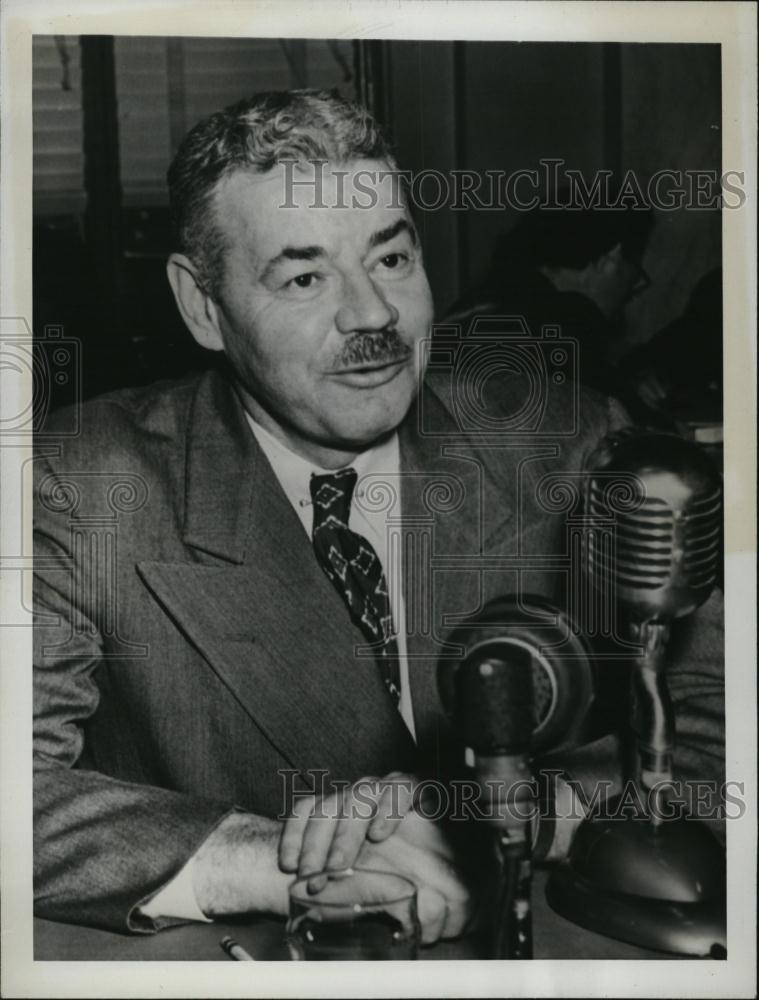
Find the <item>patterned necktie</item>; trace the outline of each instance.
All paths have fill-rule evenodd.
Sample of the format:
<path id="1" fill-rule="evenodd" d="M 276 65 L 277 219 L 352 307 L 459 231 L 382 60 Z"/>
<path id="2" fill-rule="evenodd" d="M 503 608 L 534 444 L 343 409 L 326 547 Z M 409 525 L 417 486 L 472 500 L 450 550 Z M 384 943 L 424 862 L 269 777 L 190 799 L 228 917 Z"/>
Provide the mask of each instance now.
<path id="1" fill-rule="evenodd" d="M 357 478 L 356 470 L 349 468 L 333 474 L 311 476 L 310 485 L 314 513 L 312 541 L 317 558 L 325 573 L 347 605 L 352 620 L 371 644 L 377 644 L 377 660 L 383 680 L 397 707 L 400 697 L 400 679 L 397 644 L 394 633 L 387 583 L 380 560 L 370 542 L 348 528 L 351 501 Z"/>

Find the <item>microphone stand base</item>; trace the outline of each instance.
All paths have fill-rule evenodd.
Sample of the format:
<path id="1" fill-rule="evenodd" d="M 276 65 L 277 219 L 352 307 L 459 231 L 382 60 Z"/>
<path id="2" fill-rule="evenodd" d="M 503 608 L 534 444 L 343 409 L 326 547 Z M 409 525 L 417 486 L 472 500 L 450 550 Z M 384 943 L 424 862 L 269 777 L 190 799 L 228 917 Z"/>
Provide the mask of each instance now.
<path id="1" fill-rule="evenodd" d="M 726 958 L 725 856 L 723 850 L 708 828 L 693 819 L 666 820 L 655 826 L 647 818 L 587 818 L 579 828 L 568 857 L 552 873 L 545 888 L 549 906 L 562 917 L 597 933 L 645 948 L 696 957 Z"/>

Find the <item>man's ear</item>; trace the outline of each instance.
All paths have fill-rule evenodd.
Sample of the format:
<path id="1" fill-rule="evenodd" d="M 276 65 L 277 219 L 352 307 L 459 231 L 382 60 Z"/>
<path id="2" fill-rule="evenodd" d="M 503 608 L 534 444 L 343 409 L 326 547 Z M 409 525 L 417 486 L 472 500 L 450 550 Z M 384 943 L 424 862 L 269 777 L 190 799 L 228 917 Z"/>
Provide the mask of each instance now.
<path id="1" fill-rule="evenodd" d="M 219 321 L 217 305 L 200 283 L 195 265 L 184 255 L 172 252 L 167 262 L 167 276 L 182 318 L 194 338 L 201 347 L 214 351 L 223 350 L 224 346 Z"/>

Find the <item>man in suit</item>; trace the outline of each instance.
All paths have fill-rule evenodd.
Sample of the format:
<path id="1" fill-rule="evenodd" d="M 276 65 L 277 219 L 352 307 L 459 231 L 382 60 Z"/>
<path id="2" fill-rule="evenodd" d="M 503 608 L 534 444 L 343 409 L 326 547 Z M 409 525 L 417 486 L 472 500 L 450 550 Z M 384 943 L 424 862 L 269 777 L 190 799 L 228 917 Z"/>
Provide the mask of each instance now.
<path id="1" fill-rule="evenodd" d="M 167 272 L 181 315 L 195 339 L 224 362 L 196 378 L 113 393 L 85 405 L 78 439 L 44 438 L 37 459 L 35 706 L 36 913 L 50 918 L 147 933 L 186 920 L 253 910 L 283 913 L 292 877 L 358 861 L 412 876 L 418 885 L 424 941 L 461 933 L 472 910 L 467 884 L 444 832 L 414 809 L 412 775 L 445 775 L 450 735 L 436 692 L 435 667 L 450 622 L 471 614 L 497 593 L 552 592 L 562 572 L 543 569 L 561 544 L 562 520 L 538 504 L 536 486 L 548 473 L 579 469 L 598 437 L 623 419 L 607 402 L 555 386 L 541 412 L 556 434 L 535 441 L 528 427 L 483 450 L 455 414 L 461 387 L 445 376 L 424 385 L 424 345 L 433 319 L 431 298 L 413 220 L 392 176 L 394 162 L 376 125 L 365 112 L 325 93 L 262 94 L 201 122 L 184 141 L 168 174 L 178 242 Z M 718 676 L 700 677 L 680 698 L 699 735 L 697 762 L 719 758 Z M 370 816 L 352 809 L 362 777 L 387 775 Z M 295 771 L 313 782 L 313 794 L 288 797 Z M 395 810 L 385 809 L 387 789 L 398 791 Z"/>

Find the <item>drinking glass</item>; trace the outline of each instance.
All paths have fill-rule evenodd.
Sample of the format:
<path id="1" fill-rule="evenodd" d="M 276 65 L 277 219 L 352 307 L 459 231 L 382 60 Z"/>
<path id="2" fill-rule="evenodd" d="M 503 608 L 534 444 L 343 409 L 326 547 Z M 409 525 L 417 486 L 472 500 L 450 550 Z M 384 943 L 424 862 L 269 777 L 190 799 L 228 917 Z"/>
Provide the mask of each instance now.
<path id="1" fill-rule="evenodd" d="M 416 960 L 420 938 L 416 886 L 409 880 L 393 873 L 363 868 L 348 868 L 343 870 L 327 871 L 297 879 L 289 889 L 289 917 L 286 932 L 292 960 Z"/>

